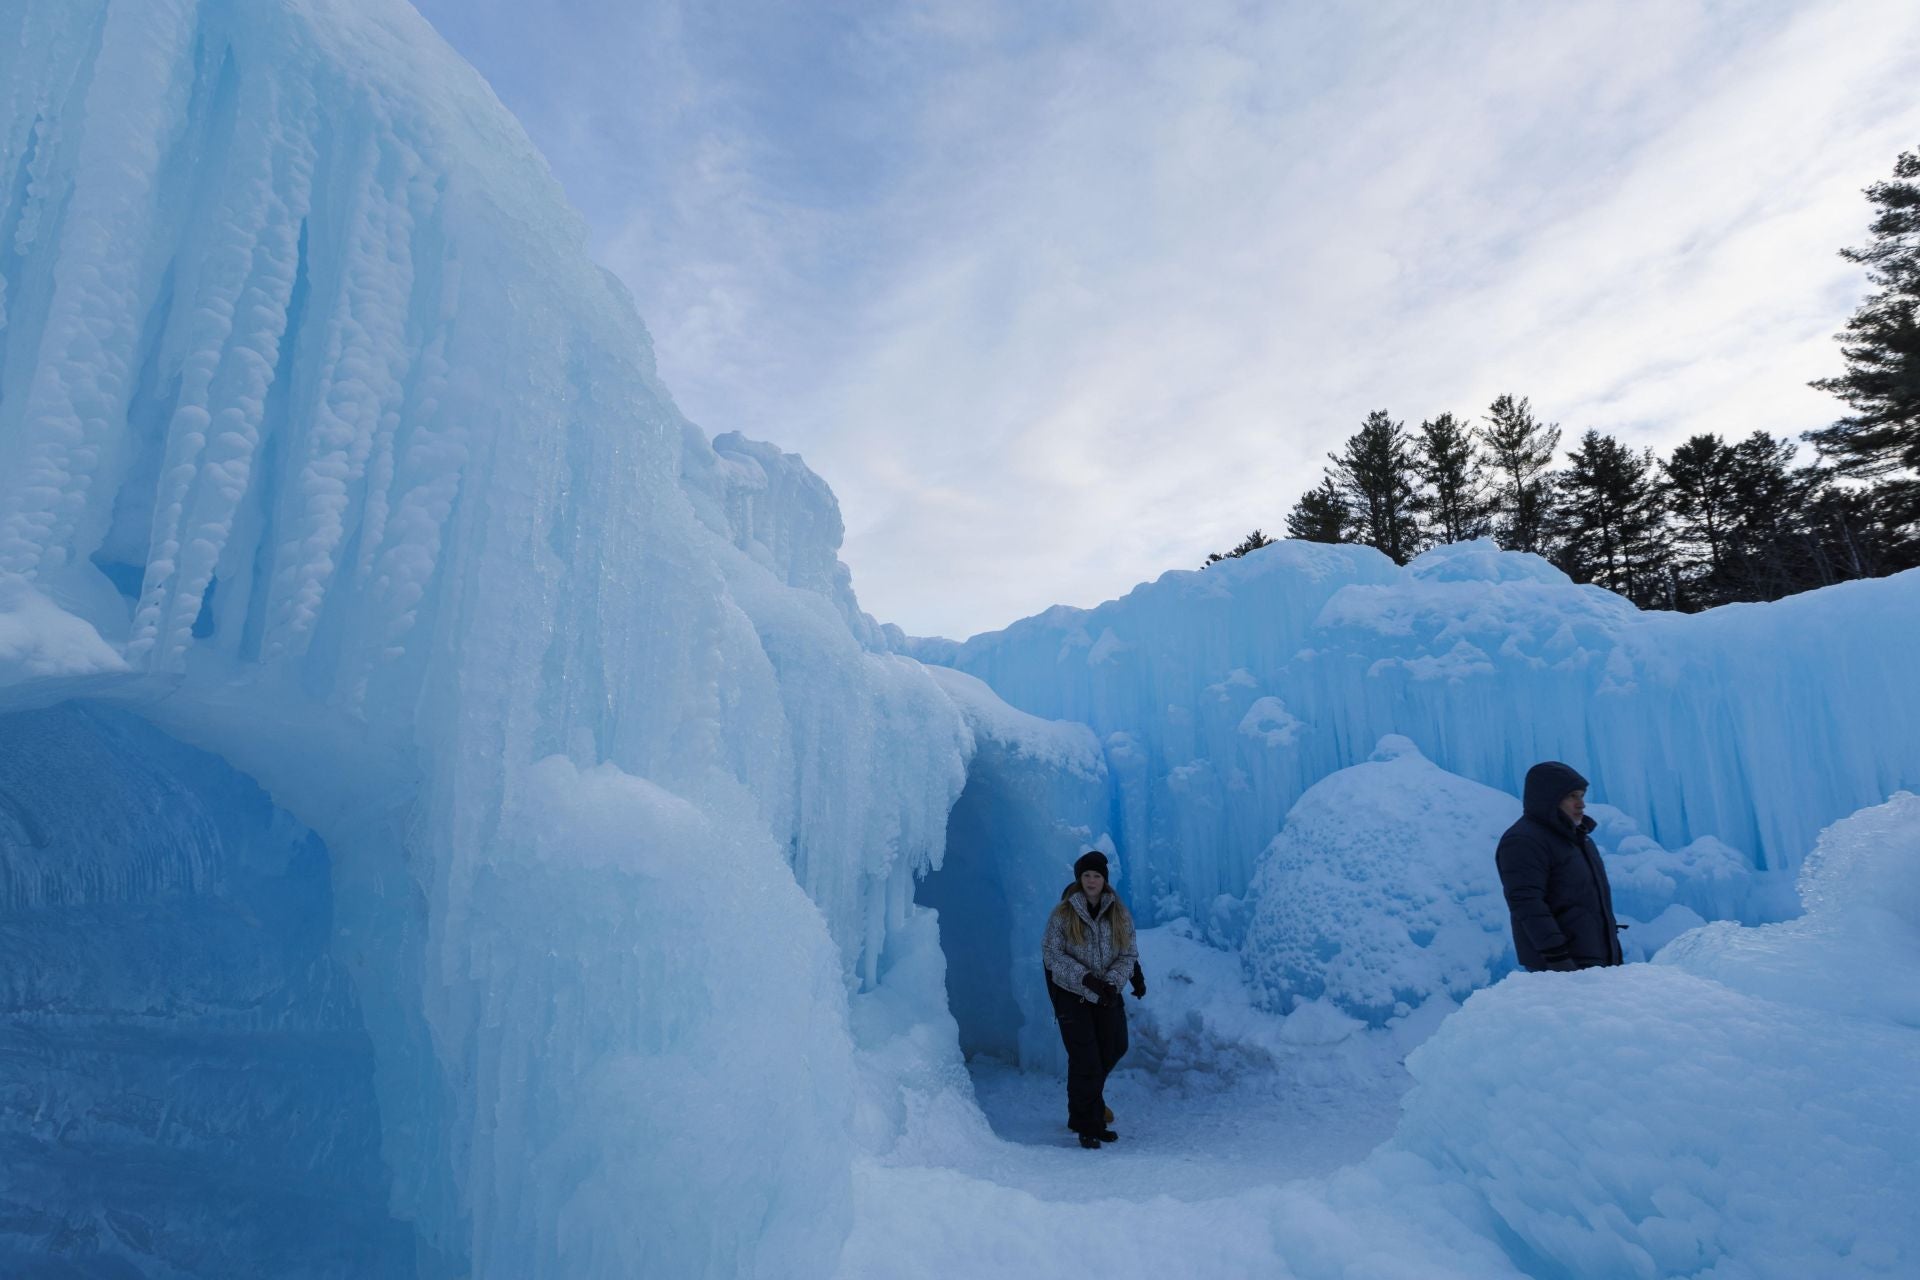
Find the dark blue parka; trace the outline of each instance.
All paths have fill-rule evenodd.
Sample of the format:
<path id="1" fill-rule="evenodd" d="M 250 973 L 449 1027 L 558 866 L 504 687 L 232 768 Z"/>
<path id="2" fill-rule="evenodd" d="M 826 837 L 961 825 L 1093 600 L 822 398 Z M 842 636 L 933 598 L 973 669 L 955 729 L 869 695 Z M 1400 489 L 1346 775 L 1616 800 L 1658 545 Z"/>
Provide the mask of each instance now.
<path id="1" fill-rule="evenodd" d="M 1546 762 L 1530 768 L 1525 780 L 1522 817 L 1508 829 L 1499 842 L 1496 861 L 1510 915 L 1517 959 L 1528 970 L 1566 970 L 1622 963 L 1622 956 L 1607 876 L 1599 854 L 1588 834 L 1596 825 L 1589 816 L 1576 828 L 1559 809 L 1560 800 L 1589 784 L 1579 773 L 1562 763 Z"/>

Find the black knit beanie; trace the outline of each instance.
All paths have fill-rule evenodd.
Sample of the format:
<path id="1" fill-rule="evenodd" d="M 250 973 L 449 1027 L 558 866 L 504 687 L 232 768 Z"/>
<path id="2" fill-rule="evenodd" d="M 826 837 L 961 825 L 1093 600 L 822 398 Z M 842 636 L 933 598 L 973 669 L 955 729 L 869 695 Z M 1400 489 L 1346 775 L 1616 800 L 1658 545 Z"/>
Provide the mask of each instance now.
<path id="1" fill-rule="evenodd" d="M 1076 879 L 1088 870 L 1098 871 L 1103 877 L 1110 879 L 1107 857 L 1102 851 L 1095 849 L 1086 852 L 1074 863 L 1074 874 Z"/>

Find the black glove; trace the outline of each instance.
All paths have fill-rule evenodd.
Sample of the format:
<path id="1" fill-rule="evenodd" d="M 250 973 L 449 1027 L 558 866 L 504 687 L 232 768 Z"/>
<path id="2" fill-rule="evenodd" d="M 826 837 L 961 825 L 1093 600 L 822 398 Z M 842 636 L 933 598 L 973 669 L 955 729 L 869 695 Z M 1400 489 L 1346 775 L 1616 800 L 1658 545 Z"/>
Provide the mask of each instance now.
<path id="1" fill-rule="evenodd" d="M 1082 985 L 1095 995 L 1096 1001 L 1103 1001 L 1116 997 L 1118 993 L 1113 985 L 1089 972 L 1081 980 Z"/>
<path id="2" fill-rule="evenodd" d="M 1133 971 L 1131 982 L 1132 994 L 1137 999 L 1143 999 L 1146 993 L 1147 986 L 1142 967 L 1136 966 Z"/>

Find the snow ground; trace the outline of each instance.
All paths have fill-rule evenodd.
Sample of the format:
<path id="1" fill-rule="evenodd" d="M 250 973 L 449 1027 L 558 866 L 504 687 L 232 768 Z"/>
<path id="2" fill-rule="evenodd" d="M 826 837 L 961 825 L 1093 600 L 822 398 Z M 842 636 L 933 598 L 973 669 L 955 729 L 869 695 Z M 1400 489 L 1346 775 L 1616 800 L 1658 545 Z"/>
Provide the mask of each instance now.
<path id="1" fill-rule="evenodd" d="M 1410 1080 L 1397 1063 L 1384 1064 L 1376 1079 L 1342 1087 L 1285 1080 L 1277 1075 L 1240 1078 L 1215 1088 L 1168 1086 L 1143 1070 L 1122 1067 L 1109 1082 L 1107 1096 L 1121 1140 L 1094 1152 L 1083 1151 L 1064 1126 L 1065 1078 L 976 1059 L 970 1066 L 977 1099 L 998 1143 L 964 1149 L 949 1167 L 1055 1200 L 1074 1201 L 1116 1197 L 1144 1202 L 1162 1195 L 1189 1202 L 1220 1198 L 1241 1190 L 1325 1174 L 1358 1161 L 1394 1131 L 1400 1097 Z"/>
<path id="2" fill-rule="evenodd" d="M 1101 1275 L 1323 1277 L 1344 1276 L 1402 1280 L 1516 1275 L 1488 1241 L 1470 1238 L 1458 1219 L 1435 1221 L 1432 1196 L 1418 1195 L 1402 1218 L 1382 1211 L 1392 1204 L 1377 1174 L 1360 1165 L 1396 1128 L 1400 1097 L 1410 1083 L 1389 1033 L 1361 1036 L 1371 1071 L 1356 1079 L 1354 1044 L 1325 1050 L 1342 1063 L 1336 1072 L 1310 1058 L 1199 1083 L 1123 1066 L 1108 1084 L 1120 1142 L 1082 1151 L 1064 1127 L 1064 1077 L 981 1059 L 969 1063 L 973 1100 L 956 1089 L 921 1098 L 894 1150 L 855 1164 L 855 1224 L 841 1259 L 839 1280 L 907 1280 L 912 1277 L 1030 1277 L 1054 1273 L 1066 1260 Z"/>
<path id="3" fill-rule="evenodd" d="M 1319 1003 L 1289 1017 L 1254 1008 L 1233 955 L 1200 942 L 1183 922 L 1141 935 L 1151 990 L 1146 1002 L 1129 1001 L 1131 1051 L 1106 1088 L 1120 1141 L 1086 1152 L 1066 1129 L 1064 1072 L 1028 1070 L 985 1054 L 942 1077 L 915 1076 L 896 1141 L 856 1164 L 854 1228 L 841 1259 L 841 1280 L 915 1276 L 1033 1276 L 1054 1266 L 1061 1232 L 1084 1220 L 1103 1224 L 1098 1239 L 1074 1246 L 1112 1274 L 1319 1274 L 1298 1268 L 1303 1225 L 1326 1218 L 1337 1183 L 1393 1133 L 1410 1078 L 1401 1060 L 1412 1038 L 1404 1031 L 1369 1029 Z M 1336 1240 L 1368 1228 L 1345 1221 L 1328 1229 Z M 1395 1264 L 1416 1253 L 1402 1240 L 1390 1250 Z M 1355 1255 L 1351 1238 L 1335 1246 L 1345 1260 Z"/>
<path id="4" fill-rule="evenodd" d="M 1256 1008 L 1233 953 L 1207 945 L 1184 919 L 1140 934 L 1150 993 L 1144 1001 L 1128 997 L 1130 1051 L 1108 1082 L 1107 1097 L 1121 1140 L 1096 1152 L 1084 1151 L 1065 1127 L 1065 1070 L 1032 1070 L 990 1055 L 977 1055 L 966 1064 L 976 1115 L 961 1097 L 946 1097 L 914 1107 L 891 1161 L 943 1167 L 1062 1202 L 1100 1198 L 1203 1200 L 1330 1172 L 1359 1160 L 1393 1132 L 1401 1098 L 1412 1082 L 1401 1059 L 1418 1037 L 1364 1027 L 1321 1002 L 1289 1016 Z"/>

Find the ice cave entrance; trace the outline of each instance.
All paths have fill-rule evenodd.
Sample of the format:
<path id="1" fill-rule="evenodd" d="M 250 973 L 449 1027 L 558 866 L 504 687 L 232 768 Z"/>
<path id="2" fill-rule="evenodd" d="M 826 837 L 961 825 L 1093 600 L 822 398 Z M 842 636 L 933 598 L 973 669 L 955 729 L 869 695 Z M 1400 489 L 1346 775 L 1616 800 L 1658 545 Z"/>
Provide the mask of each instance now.
<path id="1" fill-rule="evenodd" d="M 13 1062 L 16 1092 L 0 1113 L 0 1154 L 13 1221 L 32 1220 L 42 1253 L 89 1260 L 102 1273 L 410 1275 L 416 1252 L 411 1230 L 389 1214 L 390 1179 L 383 1164 L 372 1046 L 334 931 L 332 861 L 325 843 L 225 760 L 177 740 L 135 715 L 106 705 L 71 702 L 0 715 L 0 948 L 0 1053 Z M 0 1272 L 11 1274 L 29 1259 L 0 1257 Z"/>
<path id="2" fill-rule="evenodd" d="M 915 901 L 938 912 L 940 943 L 945 958 L 948 1006 L 958 1025 L 960 1047 L 969 1064 L 979 1057 L 1020 1066 L 1024 1017 L 1016 991 L 1015 964 L 1025 962 L 1032 968 L 1033 994 L 1044 1000 L 1038 931 L 1030 940 L 1019 937 L 1006 875 L 1006 853 L 1030 837 L 1018 805 L 1009 803 L 996 774 L 974 768 L 950 813 L 943 864 L 919 881 Z"/>

